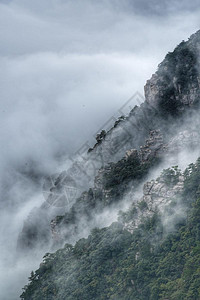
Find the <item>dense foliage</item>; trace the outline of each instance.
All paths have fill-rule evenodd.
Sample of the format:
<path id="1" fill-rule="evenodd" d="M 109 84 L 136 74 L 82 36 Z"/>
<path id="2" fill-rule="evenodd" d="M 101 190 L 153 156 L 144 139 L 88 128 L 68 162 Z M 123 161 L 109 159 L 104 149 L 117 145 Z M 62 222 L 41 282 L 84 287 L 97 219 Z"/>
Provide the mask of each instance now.
<path id="1" fill-rule="evenodd" d="M 37 271 L 31 274 L 30 283 L 26 286 L 21 298 L 27 300 L 52 299 L 91 300 L 95 299 L 144 300 L 170 299 L 175 300 L 200 300 L 200 200 L 199 195 L 200 189 L 200 158 L 196 164 L 191 164 L 184 174 L 185 180 L 181 204 L 187 206 L 187 217 L 183 220 L 174 224 L 175 228 L 171 233 L 167 234 L 161 217 L 157 214 L 147 220 L 135 230 L 133 234 L 123 229 L 123 225 L 119 223 L 113 223 L 110 227 L 101 229 L 94 229 L 88 238 L 79 240 L 74 247 L 68 244 L 62 249 L 53 254 L 47 254 L 43 263 Z M 133 211 L 132 218 L 135 212 Z"/>

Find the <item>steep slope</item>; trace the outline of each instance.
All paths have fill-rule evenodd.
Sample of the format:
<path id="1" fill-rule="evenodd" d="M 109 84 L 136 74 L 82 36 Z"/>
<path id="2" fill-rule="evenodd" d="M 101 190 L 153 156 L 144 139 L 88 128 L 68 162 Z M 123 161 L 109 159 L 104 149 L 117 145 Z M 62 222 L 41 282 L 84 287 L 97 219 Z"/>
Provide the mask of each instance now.
<path id="1" fill-rule="evenodd" d="M 25 299 L 142 299 L 199 299 L 199 268 L 190 268 L 190 261 L 199 262 L 199 198 L 200 160 L 194 165 L 190 165 L 183 175 L 177 166 L 163 171 L 160 177 L 145 184 L 142 198 L 137 198 L 134 193 L 154 167 L 173 157 L 176 164 L 176 155 L 181 151 L 189 151 L 191 159 L 194 150 L 198 150 L 200 134 L 199 105 L 199 69 L 200 30 L 186 42 L 182 42 L 173 52 L 168 54 L 145 87 L 145 102 L 139 107 L 135 107 L 127 117 L 122 117 L 107 133 L 103 131 L 98 135 L 96 145 L 77 159 L 70 169 L 56 176 L 46 202 L 41 208 L 37 208 L 25 225 L 19 240 L 19 249 L 33 248 L 37 245 L 48 248 L 50 244 L 57 248 L 67 243 L 64 247 L 53 254 L 47 254 L 39 269 L 31 275 L 30 282 L 21 297 Z M 74 182 L 80 194 L 64 207 L 55 209 L 51 204 L 63 190 L 62 182 L 67 178 Z M 102 227 L 104 220 L 96 223 L 97 217 L 109 209 L 117 211 L 131 190 L 130 209 L 119 212 L 119 220 L 106 228 L 97 229 L 96 226 Z M 83 236 L 93 228 L 92 233 L 86 240 Z M 92 175 L 88 170 L 91 164 L 95 171 Z M 44 223 L 38 222 L 41 216 Z M 74 246 L 68 243 L 74 243 L 81 238 Z M 190 282 L 185 281 L 191 276 Z"/>
<path id="2" fill-rule="evenodd" d="M 94 187 L 94 181 L 100 168 L 110 168 L 109 163 L 116 163 L 122 160 L 125 155 L 126 151 L 133 149 L 139 150 L 145 143 L 150 131 L 156 130 L 160 130 L 163 140 L 163 144 L 173 143 L 173 139 L 187 130 L 189 133 L 189 139 L 184 139 L 185 143 L 182 148 L 190 146 L 194 138 L 191 134 L 196 134 L 195 140 L 199 140 L 199 120 L 198 116 L 199 98 L 200 91 L 199 86 L 200 81 L 199 68 L 200 32 L 196 32 L 187 42 L 181 42 L 172 53 L 168 53 L 165 59 L 159 66 L 157 71 L 147 83 L 145 87 L 145 102 L 138 107 L 136 106 L 127 117 L 122 116 L 107 133 L 103 131 L 97 137 L 97 144 L 86 153 L 83 153 L 77 157 L 71 167 L 61 174 L 54 176 L 53 182 L 53 189 L 45 190 L 47 197 L 42 207 L 35 209 L 31 214 L 25 223 L 18 244 L 19 249 L 34 249 L 35 245 L 48 248 L 51 243 L 50 222 L 58 215 L 63 215 L 68 213 L 76 206 L 77 198 L 81 197 L 82 192 Z M 71 197 L 69 202 L 64 196 L 61 208 L 53 206 L 52 203 L 56 203 L 58 194 L 65 190 L 65 183 L 63 186 L 63 177 L 69 178 L 75 182 L 76 189 L 77 193 L 76 197 Z M 34 227 L 34 231 L 30 238 L 30 228 Z M 123 180 L 120 179 L 121 189 L 124 187 Z M 41 218 L 43 220 L 42 225 L 37 220 Z M 61 186 L 61 191 L 56 188 Z M 46 238 L 44 238 L 44 232 L 46 232 Z"/>

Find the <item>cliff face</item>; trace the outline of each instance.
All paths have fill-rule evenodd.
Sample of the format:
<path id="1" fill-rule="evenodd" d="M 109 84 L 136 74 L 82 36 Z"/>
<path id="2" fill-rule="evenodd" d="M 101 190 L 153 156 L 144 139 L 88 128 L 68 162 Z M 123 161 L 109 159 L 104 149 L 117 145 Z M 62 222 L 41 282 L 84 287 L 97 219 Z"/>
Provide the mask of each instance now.
<path id="1" fill-rule="evenodd" d="M 200 33 L 198 31 L 196 34 L 192 35 L 187 42 L 183 42 L 178 46 L 175 49 L 172 53 L 168 53 L 165 59 L 159 66 L 158 70 L 147 83 L 145 86 L 145 96 L 147 103 L 155 107 L 159 107 L 163 112 L 173 114 L 178 114 L 181 110 L 185 110 L 186 106 L 191 106 L 199 102 L 199 89 L 200 85 L 199 66 Z"/>
<path id="2" fill-rule="evenodd" d="M 180 150 L 197 148 L 199 144 L 199 127 L 198 109 L 200 90 L 199 64 L 200 32 L 196 32 L 187 42 L 182 42 L 173 52 L 169 53 L 159 66 L 157 71 L 147 83 L 145 87 L 145 101 L 140 106 L 133 109 L 128 116 L 119 118 L 112 128 L 97 135 L 97 142 L 93 148 L 83 153 L 79 154 L 70 168 L 62 173 L 55 176 L 50 176 L 50 182 L 45 187 L 45 201 L 42 207 L 35 209 L 24 225 L 22 232 L 19 238 L 19 248 L 31 248 L 35 245 L 43 244 L 44 238 L 43 232 L 48 232 L 47 236 L 50 236 L 50 223 L 57 215 L 66 216 L 59 219 L 59 224 L 64 218 L 69 225 L 76 229 L 76 221 L 83 212 L 89 221 L 92 217 L 90 210 L 95 214 L 98 210 L 117 203 L 127 193 L 131 183 L 134 190 L 140 180 L 144 180 L 149 170 L 154 164 L 156 159 L 161 160 Z M 73 195 L 66 197 L 65 192 L 73 189 Z M 34 231 L 30 238 L 29 227 L 34 227 Z M 195 126 L 191 126 L 196 109 Z M 59 201 L 63 203 L 60 207 L 54 206 Z M 42 227 L 38 220 L 43 218 Z"/>
<path id="3" fill-rule="evenodd" d="M 86 179 L 80 189 L 82 191 L 92 186 L 94 178 L 97 174 L 97 170 L 111 162 L 116 162 L 123 158 L 125 152 L 134 149 L 140 150 L 140 146 L 144 145 L 150 131 L 159 130 L 163 138 L 163 143 L 168 143 L 170 139 L 180 131 L 184 131 L 181 128 L 182 123 L 185 122 L 185 114 L 193 108 L 196 109 L 199 103 L 200 89 L 199 60 L 200 38 L 200 32 L 198 32 L 191 36 L 189 40 L 178 45 L 173 52 L 167 54 L 164 60 L 158 67 L 157 71 L 147 83 L 144 88 L 145 94 L 145 99 L 139 98 L 140 105 L 135 107 L 131 111 L 128 116 L 121 116 L 115 123 L 113 127 L 107 131 L 104 130 L 96 136 L 97 142 L 94 147 L 89 149 L 88 154 L 80 149 L 80 154 L 70 170 L 68 170 L 69 174 L 74 178 L 76 182 Z"/>
<path id="4" fill-rule="evenodd" d="M 158 179 L 149 181 L 145 183 L 143 187 L 143 194 L 142 198 L 134 201 L 130 208 L 128 212 L 123 214 L 122 222 L 124 223 L 124 229 L 128 230 L 129 232 L 133 233 L 138 226 L 143 223 L 145 219 L 152 217 L 156 213 L 160 214 L 164 218 L 166 218 L 166 212 L 169 207 L 175 202 L 174 211 L 178 205 L 178 200 L 181 196 L 184 188 L 184 177 L 180 170 L 172 168 L 164 171 Z M 129 217 L 129 211 L 134 212 Z M 170 182 L 168 181 L 170 177 Z"/>

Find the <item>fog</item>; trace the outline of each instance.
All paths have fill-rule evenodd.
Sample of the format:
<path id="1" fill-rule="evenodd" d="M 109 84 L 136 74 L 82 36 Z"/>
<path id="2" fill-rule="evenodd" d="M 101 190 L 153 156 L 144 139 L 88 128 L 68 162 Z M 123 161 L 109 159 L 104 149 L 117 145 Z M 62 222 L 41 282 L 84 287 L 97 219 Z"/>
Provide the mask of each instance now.
<path id="1" fill-rule="evenodd" d="M 72 155 L 87 139 L 92 146 L 94 142 L 94 134 L 137 90 L 143 94 L 143 86 L 153 73 L 168 51 L 172 50 L 181 40 L 186 39 L 199 28 L 199 10 L 197 0 L 189 4 L 185 1 L 149 1 L 93 1 L 45 0 L 41 1 L 19 0 L 10 1 L 0 0 L 0 23 L 1 27 L 0 64 L 1 99 L 0 114 L 0 208 L 0 230 L 1 259 L 0 266 L 0 299 L 9 300 L 19 299 L 20 290 L 26 282 L 31 270 L 37 268 L 44 253 L 39 253 L 37 257 L 19 262 L 16 256 L 16 241 L 25 219 L 33 207 L 38 206 L 43 202 L 41 187 L 43 176 L 61 170 L 67 156 Z"/>

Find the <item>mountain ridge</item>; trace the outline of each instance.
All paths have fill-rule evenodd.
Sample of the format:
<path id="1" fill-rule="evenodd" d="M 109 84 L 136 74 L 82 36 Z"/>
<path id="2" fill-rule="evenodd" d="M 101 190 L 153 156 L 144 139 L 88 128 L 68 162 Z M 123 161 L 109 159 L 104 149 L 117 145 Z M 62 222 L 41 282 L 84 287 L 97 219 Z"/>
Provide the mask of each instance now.
<path id="1" fill-rule="evenodd" d="M 36 272 L 31 275 L 30 282 L 21 296 L 22 299 L 81 299 L 139 299 L 143 300 L 170 299 L 197 299 L 200 295 L 197 288 L 193 291 L 190 287 L 186 298 L 184 296 L 186 285 L 179 269 L 184 270 L 180 255 L 178 263 L 174 262 L 176 255 L 172 255 L 173 261 L 176 267 L 170 265 L 172 276 L 164 263 L 165 259 L 173 252 L 169 246 L 165 252 L 165 244 L 170 240 L 172 247 L 179 247 L 178 241 L 182 239 L 185 246 L 184 237 L 179 229 L 187 233 L 190 227 L 187 222 L 187 218 L 198 220 L 198 216 L 192 208 L 191 203 L 195 204 L 199 212 L 199 162 L 188 167 L 183 174 L 176 165 L 171 169 L 170 160 L 172 156 L 177 164 L 178 154 L 185 151 L 189 157 L 199 149 L 199 115 L 200 83 L 199 68 L 200 30 L 186 41 L 181 42 L 173 52 L 168 53 L 156 72 L 147 83 L 145 87 L 145 102 L 139 107 L 133 108 L 127 117 L 121 117 L 109 132 L 102 131 L 97 137 L 97 143 L 65 173 L 72 176 L 80 190 L 80 195 L 72 201 L 69 207 L 56 210 L 51 214 L 46 205 L 36 210 L 37 217 L 43 215 L 46 220 L 42 229 L 33 218 L 23 229 L 19 244 L 22 249 L 31 248 L 41 243 L 49 243 L 56 249 L 66 245 L 53 254 L 45 256 L 45 261 Z M 131 187 L 133 191 L 130 195 L 130 209 L 119 213 L 119 220 L 106 228 L 95 229 L 96 225 L 102 228 L 104 220 L 95 223 L 98 213 L 102 213 L 104 209 L 120 209 L 120 205 L 129 193 Z M 168 167 L 157 180 L 150 181 L 145 184 L 143 197 L 136 200 L 134 193 L 147 177 L 149 171 L 154 172 L 155 167 L 161 167 L 168 160 Z M 199 240 L 191 234 L 191 249 L 198 249 Z M 166 230 L 168 225 L 161 218 L 170 219 L 170 211 L 174 217 L 170 220 L 173 224 L 171 231 Z M 96 174 L 91 175 L 87 169 L 91 162 L 95 165 Z M 159 277 L 160 268 L 164 268 L 168 277 Z M 134 260 L 126 258 L 126 247 L 130 247 L 128 254 L 135 256 Z M 152 264 L 150 257 L 156 261 L 152 274 L 149 269 Z M 173 284 L 173 280 L 181 284 L 180 293 Z M 182 248 L 183 260 L 188 264 L 186 254 Z M 135 271 L 127 265 L 127 261 L 137 267 Z M 84 234 L 92 229 L 92 234 L 86 239 Z M 30 237 L 29 228 L 33 229 L 35 225 L 35 233 Z M 84 178 L 83 191 L 78 180 Z M 108 266 L 111 263 L 114 274 L 110 273 Z M 69 262 L 69 266 L 62 262 L 64 258 Z M 149 242 L 157 240 L 156 245 Z M 176 209 L 180 214 L 180 219 L 176 213 Z M 141 247 L 138 254 L 138 243 Z M 191 284 L 197 283 L 194 278 Z M 78 167 L 78 175 L 74 170 Z M 146 284 L 142 277 L 146 277 Z M 198 232 L 198 223 L 195 227 Z M 53 236 L 53 245 L 52 241 L 51 228 Z"/>

